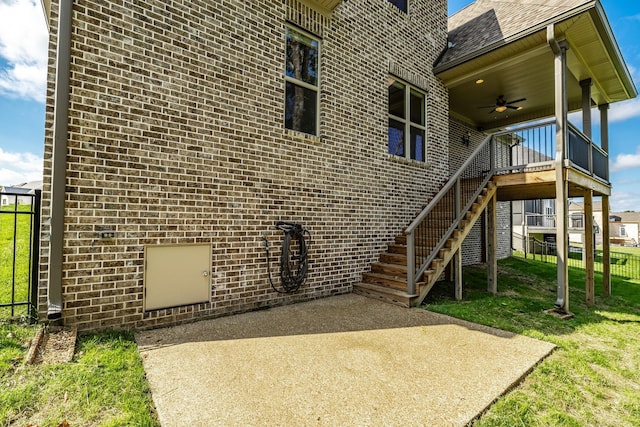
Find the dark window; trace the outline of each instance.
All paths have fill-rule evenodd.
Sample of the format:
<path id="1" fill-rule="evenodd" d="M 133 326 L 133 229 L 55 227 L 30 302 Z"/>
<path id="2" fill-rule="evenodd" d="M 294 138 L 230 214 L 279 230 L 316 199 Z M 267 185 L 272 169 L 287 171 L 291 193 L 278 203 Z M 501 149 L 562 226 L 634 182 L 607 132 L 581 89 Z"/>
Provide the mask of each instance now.
<path id="1" fill-rule="evenodd" d="M 394 78 L 388 78 L 388 111 L 389 115 L 388 134 L 388 154 L 406 157 L 422 162 L 426 161 L 426 94 Z"/>
<path id="2" fill-rule="evenodd" d="M 285 128 L 294 130 L 313 135 L 318 135 L 319 85 L 319 41 L 308 35 L 291 28 L 287 28 L 286 37 L 286 63 L 285 78 L 286 82 L 285 117 Z"/>
<path id="3" fill-rule="evenodd" d="M 408 0 L 389 0 L 390 2 L 391 3 L 395 5 L 396 7 L 404 12 L 407 12 L 407 8 Z"/>

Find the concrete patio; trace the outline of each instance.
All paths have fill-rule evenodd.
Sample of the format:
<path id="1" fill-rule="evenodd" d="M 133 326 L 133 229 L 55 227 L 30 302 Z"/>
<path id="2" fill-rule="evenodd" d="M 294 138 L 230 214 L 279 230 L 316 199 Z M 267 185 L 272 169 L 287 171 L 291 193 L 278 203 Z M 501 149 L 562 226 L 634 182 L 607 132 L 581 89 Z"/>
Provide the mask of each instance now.
<path id="1" fill-rule="evenodd" d="M 138 332 L 136 337 L 161 423 L 165 426 L 464 426 L 525 375 L 555 348 L 552 344 L 417 309 L 404 309 L 352 294 L 168 328 Z"/>

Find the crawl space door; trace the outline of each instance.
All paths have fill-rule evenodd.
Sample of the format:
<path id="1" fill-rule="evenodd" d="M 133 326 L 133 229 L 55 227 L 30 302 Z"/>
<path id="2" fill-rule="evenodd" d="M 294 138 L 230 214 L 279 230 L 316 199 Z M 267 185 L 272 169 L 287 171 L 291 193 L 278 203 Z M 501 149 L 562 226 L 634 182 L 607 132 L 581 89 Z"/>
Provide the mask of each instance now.
<path id="1" fill-rule="evenodd" d="M 211 280 L 211 245 L 155 245 L 145 247 L 145 262 L 144 285 L 145 292 L 144 303 L 144 309 L 147 311 L 206 302 L 210 302 Z"/>

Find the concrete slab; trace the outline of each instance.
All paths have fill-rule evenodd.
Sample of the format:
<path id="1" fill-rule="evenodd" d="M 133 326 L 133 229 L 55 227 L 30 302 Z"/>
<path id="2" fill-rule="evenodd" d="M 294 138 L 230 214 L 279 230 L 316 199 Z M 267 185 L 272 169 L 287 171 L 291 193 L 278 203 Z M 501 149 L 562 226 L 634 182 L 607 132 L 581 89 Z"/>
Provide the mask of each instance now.
<path id="1" fill-rule="evenodd" d="M 467 424 L 526 374 L 536 364 L 554 349 L 552 344 L 417 309 L 405 309 L 351 294 L 163 329 L 138 332 L 136 336 L 162 426 L 461 426 Z"/>

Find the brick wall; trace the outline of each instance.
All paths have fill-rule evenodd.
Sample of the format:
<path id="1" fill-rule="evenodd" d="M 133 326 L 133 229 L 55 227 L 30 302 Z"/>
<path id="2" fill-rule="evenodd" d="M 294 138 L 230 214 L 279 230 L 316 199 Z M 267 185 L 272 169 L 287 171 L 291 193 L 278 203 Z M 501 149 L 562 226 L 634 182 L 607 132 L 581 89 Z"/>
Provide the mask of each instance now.
<path id="1" fill-rule="evenodd" d="M 409 17 L 384 0 L 348 0 L 336 8 L 330 18 L 309 10 L 299 15 L 287 7 L 302 10 L 295 1 L 265 0 L 174 1 L 80 0 L 74 2 L 63 274 L 63 322 L 85 329 L 159 326 L 348 292 L 389 241 L 404 227 L 449 173 L 447 91 L 429 70 L 446 43 L 446 1 L 412 0 Z M 212 245 L 212 283 L 210 303 L 148 312 L 143 311 L 144 249 L 146 245 L 204 243 Z M 311 137 L 284 130 L 284 33 L 288 15 L 300 26 L 322 36 L 320 137 Z M 387 78 L 391 72 L 428 92 L 427 165 L 387 155 Z M 267 280 L 263 235 L 278 246 L 282 236 L 273 228 L 278 219 L 301 223 L 311 231 L 309 278 L 299 293 L 283 296 L 272 291 Z M 40 312 L 46 310 L 49 217 L 57 2 L 53 1 L 52 8 L 43 213 L 43 237 Z M 115 231 L 116 239 L 98 239 L 101 230 Z"/>

